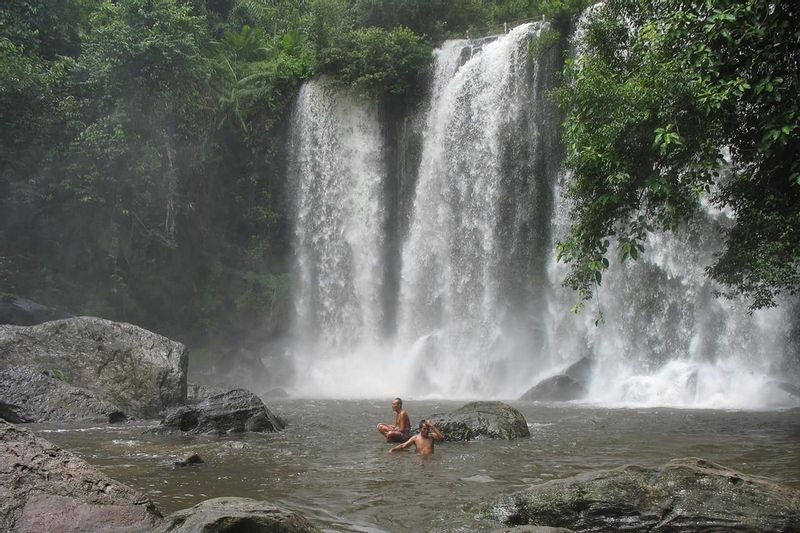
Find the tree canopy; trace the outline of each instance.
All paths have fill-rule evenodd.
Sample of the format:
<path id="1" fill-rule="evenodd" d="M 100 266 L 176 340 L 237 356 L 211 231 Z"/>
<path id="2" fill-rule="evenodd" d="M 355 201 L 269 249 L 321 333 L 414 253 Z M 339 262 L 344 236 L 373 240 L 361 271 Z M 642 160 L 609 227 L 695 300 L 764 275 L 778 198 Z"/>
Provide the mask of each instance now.
<path id="1" fill-rule="evenodd" d="M 290 216 L 285 179 L 285 139 L 291 103 L 303 81 L 321 72 L 361 93 L 413 106 L 423 90 L 433 47 L 446 38 L 480 34 L 503 24 L 547 15 L 563 33 L 588 0 L 33 0 L 8 0 L 0 4 L 0 284 L 0 292 L 16 293 L 69 311 L 134 322 L 197 345 L 216 337 L 234 341 L 256 330 L 272 336 L 285 329 L 288 312 Z M 798 6 L 787 1 L 610 0 L 591 17 L 583 53 L 568 67 L 566 88 L 558 95 L 566 113 L 565 133 L 574 180 L 568 192 L 574 205 L 572 232 L 558 246 L 560 257 L 574 266 L 567 283 L 587 296 L 609 265 L 609 237 L 616 237 L 621 257 L 636 259 L 645 248 L 648 230 L 678 228 L 704 198 L 736 215 L 725 236 L 726 246 L 708 272 L 732 292 L 751 296 L 755 307 L 772 305 L 781 292 L 797 292 L 800 176 L 798 129 Z"/>
<path id="2" fill-rule="evenodd" d="M 602 281 L 602 271 L 609 268 L 610 242 L 615 237 L 619 261 L 635 259 L 645 250 L 649 230 L 675 230 L 692 216 L 702 199 L 731 213 L 734 223 L 723 231 L 724 247 L 706 271 L 730 293 L 749 297 L 753 308 L 773 306 L 780 294 L 796 294 L 800 288 L 800 62 L 800 9 L 795 2 L 760 0 L 733 1 L 611 0 L 592 10 L 586 19 L 580 52 L 568 68 L 568 81 L 558 96 L 566 113 L 565 134 L 568 150 L 567 165 L 573 173 L 567 192 L 572 204 L 572 228 L 557 247 L 559 258 L 572 266 L 566 283 L 587 299 Z"/>

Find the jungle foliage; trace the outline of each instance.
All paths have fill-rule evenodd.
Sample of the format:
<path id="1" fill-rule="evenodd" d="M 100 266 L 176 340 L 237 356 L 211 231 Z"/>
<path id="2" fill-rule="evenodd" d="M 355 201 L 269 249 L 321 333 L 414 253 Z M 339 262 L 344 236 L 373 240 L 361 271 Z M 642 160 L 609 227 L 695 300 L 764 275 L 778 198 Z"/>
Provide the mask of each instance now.
<path id="1" fill-rule="evenodd" d="M 800 8 L 796 2 L 777 0 L 712 1 L 704 0 L 610 0 L 593 10 L 585 23 L 585 47 L 568 68 L 568 81 L 559 96 L 567 116 L 565 134 L 569 154 L 567 163 L 573 174 L 568 193 L 573 204 L 571 233 L 557 246 L 559 258 L 572 266 L 566 283 L 588 299 L 601 283 L 603 273 L 613 260 L 610 242 L 616 240 L 618 261 L 635 260 L 645 251 L 648 231 L 675 230 L 692 218 L 702 200 L 732 214 L 733 223 L 723 230 L 724 246 L 706 272 L 730 293 L 748 296 L 753 308 L 774 306 L 779 295 L 800 292 L 800 98 Z"/>
<path id="2" fill-rule="evenodd" d="M 588 4 L 587 0 L 44 0 L 5 0 L 0 6 L 0 289 L 67 311 L 129 321 L 199 346 L 216 339 L 229 346 L 255 331 L 272 336 L 284 329 L 289 305 L 290 212 L 285 180 L 285 139 L 291 103 L 303 81 L 321 72 L 360 92 L 413 106 L 421 94 L 433 47 L 446 38 L 489 33 L 506 23 L 548 16 L 564 31 L 572 17 Z M 702 2 L 609 0 L 589 28 L 587 52 L 571 67 L 572 82 L 563 94 L 574 181 L 571 192 L 576 207 L 573 230 L 558 252 L 575 266 L 569 283 L 587 295 L 607 267 L 608 236 L 617 236 L 623 257 L 638 257 L 648 229 L 680 225 L 702 194 L 736 213 L 738 223 L 727 233 L 727 248 L 709 272 L 733 290 L 753 296 L 757 305 L 769 305 L 777 293 L 798 287 L 798 44 L 798 8 L 786 1 Z M 719 154 L 727 146 L 731 163 Z"/>
<path id="3" fill-rule="evenodd" d="M 506 21 L 540 16 L 547 2 L 511 0 L 130 0 L 7 0 L 0 4 L 0 235 L 0 292 L 18 294 L 66 311 L 133 322 L 198 346 L 217 338 L 223 344 L 237 344 L 253 330 L 269 336 L 285 328 L 288 311 L 290 236 L 284 148 L 290 105 L 302 81 L 322 72 L 366 95 L 393 98 L 410 106 L 420 95 L 436 41 L 479 31 Z"/>

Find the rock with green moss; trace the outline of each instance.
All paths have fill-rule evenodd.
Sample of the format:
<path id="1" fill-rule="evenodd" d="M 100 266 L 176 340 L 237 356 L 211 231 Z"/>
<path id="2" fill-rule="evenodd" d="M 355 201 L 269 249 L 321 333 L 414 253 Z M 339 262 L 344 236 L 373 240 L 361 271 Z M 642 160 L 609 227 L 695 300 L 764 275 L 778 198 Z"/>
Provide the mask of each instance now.
<path id="1" fill-rule="evenodd" d="M 485 438 L 510 440 L 529 437 L 530 433 L 525 418 L 518 410 L 504 403 L 496 401 L 481 401 L 479 402 L 471 402 L 448 414 L 436 414 L 429 417 L 449 441 L 466 441 Z"/>
<path id="2" fill-rule="evenodd" d="M 189 356 L 184 345 L 134 325 L 90 317 L 76 317 L 48 322 L 33 326 L 0 326 L 0 370 L 24 366 L 29 366 L 41 371 L 55 370 L 73 386 L 89 390 L 102 400 L 118 406 L 124 412 L 137 418 L 154 418 L 169 408 L 185 403 L 187 392 L 186 374 Z"/>
<path id="3" fill-rule="evenodd" d="M 492 518 L 507 525 L 536 525 L 567 528 L 579 531 L 800 531 L 800 491 L 764 478 L 746 474 L 697 458 L 674 459 L 660 468 L 653 469 L 629 465 L 610 470 L 586 473 L 577 476 L 536 485 L 502 498 L 486 511 Z"/>
<path id="4" fill-rule="evenodd" d="M 28 366 L 21 366 L 0 371 L 0 397 L 15 409 L 9 409 L 12 415 L 5 414 L 0 409 L 0 417 L 12 423 L 35 422 L 100 421 L 107 422 L 125 421 L 126 417 L 118 406 L 104 400 L 90 390 L 72 385 L 54 377 L 50 373 Z"/>

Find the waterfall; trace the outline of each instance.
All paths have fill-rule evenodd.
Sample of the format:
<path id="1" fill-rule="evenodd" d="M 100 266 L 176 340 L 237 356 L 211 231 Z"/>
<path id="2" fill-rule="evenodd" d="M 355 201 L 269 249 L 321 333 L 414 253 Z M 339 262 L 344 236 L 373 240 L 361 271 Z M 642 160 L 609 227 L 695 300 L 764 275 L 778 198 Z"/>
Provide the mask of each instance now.
<path id="1" fill-rule="evenodd" d="M 703 272 L 719 247 L 719 229 L 731 223 L 730 216 L 705 204 L 680 234 L 651 233 L 641 260 L 611 266 L 595 301 L 581 316 L 569 312 L 577 297 L 560 285 L 567 268 L 555 261 L 554 242 L 567 231 L 570 216 L 562 192 L 569 175 L 560 169 L 559 117 L 549 94 L 558 81 L 563 43 L 551 44 L 546 23 L 524 24 L 505 35 L 480 41 L 450 40 L 435 52 L 429 99 L 421 109 L 416 133 L 421 143 L 418 169 L 403 204 L 410 206 L 405 216 L 389 216 L 388 186 L 394 178 L 386 155 L 392 152 L 377 105 L 318 80 L 303 85 L 291 125 L 290 168 L 295 214 L 296 274 L 291 356 L 295 364 L 294 393 L 311 396 L 376 397 L 516 398 L 537 382 L 588 356 L 595 362 L 584 401 L 616 405 L 669 405 L 726 408 L 756 407 L 794 400 L 767 384 L 786 369 L 792 323 L 790 305 L 749 314 L 745 302 L 716 298 L 717 288 Z M 603 311 L 606 325 L 595 327 L 595 307 Z M 389 244 L 400 247 L 397 253 L 387 253 Z"/>
<path id="2" fill-rule="evenodd" d="M 517 326 L 520 313 L 527 313 L 525 302 L 537 295 L 531 294 L 532 260 L 519 246 L 530 241 L 535 217 L 537 180 L 552 181 L 552 177 L 536 174 L 531 162 L 535 161 L 543 144 L 539 130 L 543 126 L 555 129 L 558 123 L 547 124 L 532 114 L 542 96 L 540 77 L 540 61 L 529 61 L 531 45 L 547 26 L 527 24 L 494 41 L 478 43 L 451 41 L 436 53 L 432 98 L 423 135 L 423 148 L 409 233 L 403 250 L 397 350 L 413 358 L 412 391 L 420 395 L 428 391 L 451 396 L 495 395 L 515 384 L 508 383 L 537 364 L 530 332 Z M 513 168 L 514 164 L 525 166 L 526 173 Z M 539 236 L 548 239 L 546 230 Z"/>
<path id="3" fill-rule="evenodd" d="M 293 326 L 293 355 L 300 378 L 324 395 L 339 376 L 320 363 L 343 364 L 361 347 L 377 341 L 382 321 L 381 289 L 383 282 L 382 253 L 385 213 L 381 198 L 385 173 L 382 144 L 376 106 L 335 88 L 325 79 L 305 83 L 299 94 L 293 119 L 290 151 L 292 155 L 289 172 L 294 202 L 294 246 L 297 268 L 294 295 L 295 320 Z"/>

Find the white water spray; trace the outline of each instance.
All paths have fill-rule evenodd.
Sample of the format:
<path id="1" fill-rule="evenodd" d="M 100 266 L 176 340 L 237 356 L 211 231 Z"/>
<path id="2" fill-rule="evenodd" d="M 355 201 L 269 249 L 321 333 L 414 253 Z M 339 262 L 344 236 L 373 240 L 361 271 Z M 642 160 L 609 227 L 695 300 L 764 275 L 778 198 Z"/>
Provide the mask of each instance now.
<path id="1" fill-rule="evenodd" d="M 338 386 L 336 374 L 326 371 L 321 362 L 350 366 L 343 360 L 364 344 L 377 342 L 382 320 L 380 293 L 383 282 L 382 247 L 386 213 L 382 204 L 382 190 L 385 174 L 382 144 L 376 106 L 336 89 L 324 79 L 307 83 L 301 88 L 293 125 L 290 173 L 296 212 L 294 241 L 297 265 L 297 278 L 295 292 L 294 355 L 297 373 L 301 380 L 316 388 L 316 394 L 330 394 L 326 386 Z"/>
<path id="2" fill-rule="evenodd" d="M 721 408 L 752 408 L 791 404 L 794 400 L 768 384 L 782 371 L 792 321 L 786 307 L 749 314 L 744 303 L 716 298 L 703 269 L 718 246 L 718 226 L 726 223 L 726 215 L 705 206 L 681 237 L 666 233 L 649 235 L 647 252 L 639 261 L 615 266 L 606 274 L 598 299 L 606 324 L 595 328 L 592 306 L 579 317 L 568 313 L 576 296 L 560 286 L 566 268 L 555 261 L 552 244 L 565 233 L 570 219 L 562 194 L 564 174 L 558 175 L 557 117 L 546 90 L 558 67 L 533 46 L 545 25 L 525 25 L 493 41 L 448 41 L 436 54 L 430 99 L 421 133 L 422 151 L 408 226 L 393 233 L 404 236 L 400 265 L 385 265 L 387 153 L 376 106 L 330 87 L 324 80 L 306 83 L 298 100 L 293 127 L 291 167 L 296 211 L 295 245 L 297 265 L 292 357 L 296 364 L 294 393 L 304 396 L 377 397 L 516 398 L 535 383 L 587 355 L 596 361 L 585 401 L 614 405 L 661 405 Z M 399 280 L 397 294 L 387 299 L 386 271 L 394 269 Z M 388 328 L 386 316 L 398 317 Z M 386 301 L 398 307 L 387 313 Z"/>

